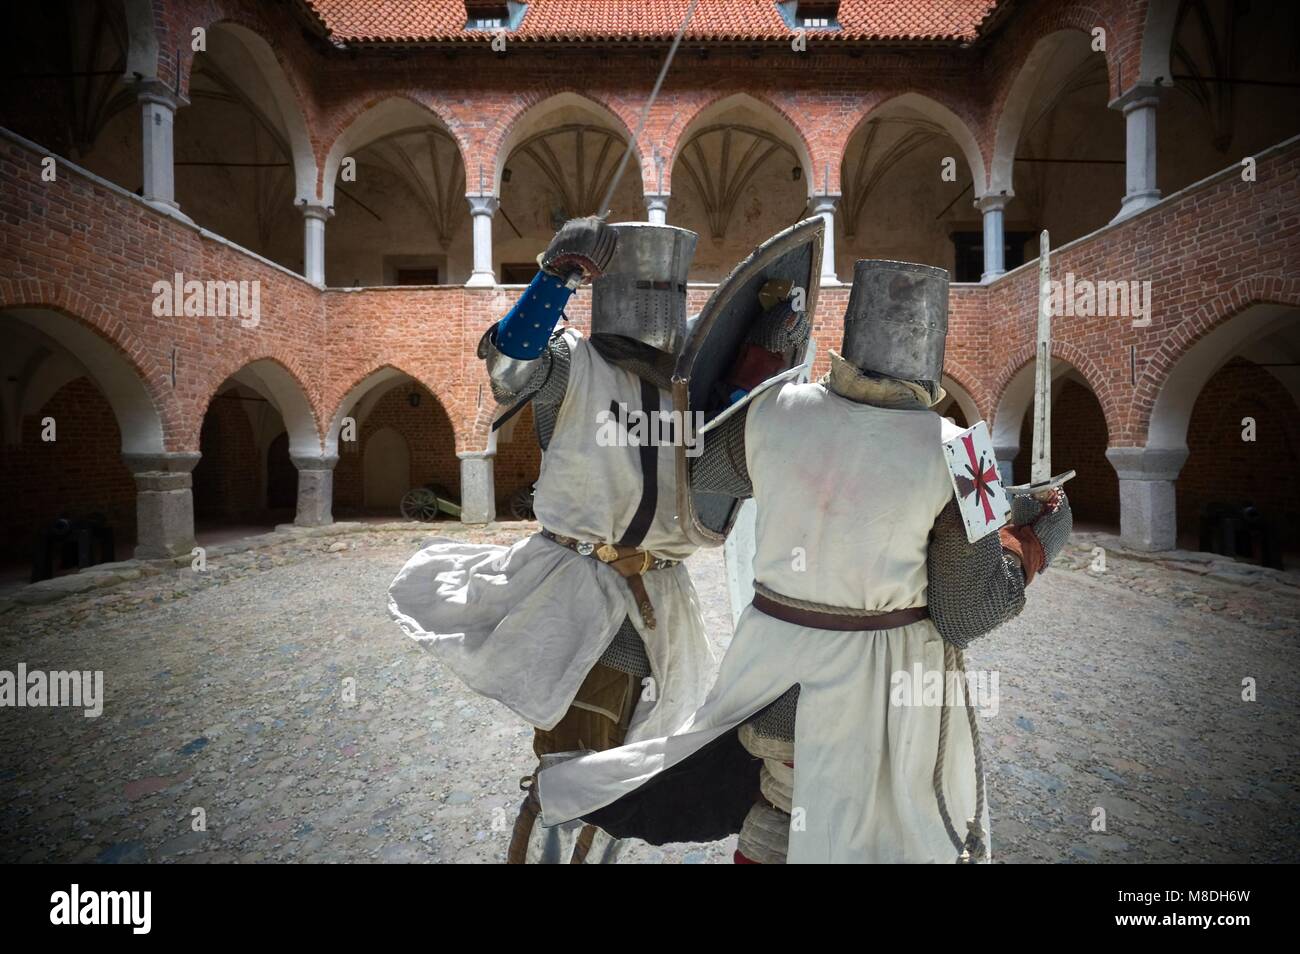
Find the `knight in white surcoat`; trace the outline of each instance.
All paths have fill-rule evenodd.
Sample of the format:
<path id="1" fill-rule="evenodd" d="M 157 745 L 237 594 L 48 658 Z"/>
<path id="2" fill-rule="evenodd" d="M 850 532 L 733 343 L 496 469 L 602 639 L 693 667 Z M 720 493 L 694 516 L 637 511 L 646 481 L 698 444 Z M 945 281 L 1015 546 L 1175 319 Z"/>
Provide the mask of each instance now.
<path id="1" fill-rule="evenodd" d="M 739 833 L 738 862 L 945 862 L 988 860 L 990 840 L 975 709 L 965 691 L 963 647 L 1022 611 L 1026 587 L 1062 548 L 1072 528 L 1068 504 L 1059 490 L 1047 501 L 1016 497 L 1010 526 L 969 543 L 941 444 L 961 430 L 937 414 L 947 325 L 948 281 L 942 269 L 896 262 L 858 261 L 845 319 L 843 347 L 820 382 L 759 387 L 706 440 L 691 476 L 713 492 L 756 499 L 754 600 L 744 611 L 708 699 L 676 732 L 550 764 L 537 778 L 544 826 L 585 820 L 615 837 L 638 837 L 653 843 L 714 840 Z M 915 672 L 941 677 L 940 698 L 906 691 Z"/>
<path id="2" fill-rule="evenodd" d="M 608 224 L 589 218 L 569 221 L 539 259 L 541 270 L 514 308 L 484 334 L 479 346 L 497 400 L 514 411 L 530 401 L 543 454 L 534 507 L 542 531 L 510 547 L 439 541 L 418 553 L 403 567 L 390 587 L 390 610 L 406 633 L 429 648 L 473 690 L 501 702 L 534 726 L 534 751 L 538 758 L 575 749 L 597 750 L 672 732 L 702 703 L 712 662 L 696 592 L 683 562 L 695 549 L 680 530 L 676 515 L 676 455 L 672 440 L 648 440 L 660 412 L 671 412 L 671 373 L 686 327 L 686 280 L 697 236 L 681 228 L 640 223 Z M 507 855 L 510 862 L 612 861 L 617 844 L 582 823 L 545 830 L 534 824 L 539 808 L 531 774 L 520 783 L 526 792 Z M 570 329 L 554 332 L 571 292 L 586 278 L 592 280 L 591 337 Z M 636 432 L 610 438 L 610 422 L 637 421 Z"/>

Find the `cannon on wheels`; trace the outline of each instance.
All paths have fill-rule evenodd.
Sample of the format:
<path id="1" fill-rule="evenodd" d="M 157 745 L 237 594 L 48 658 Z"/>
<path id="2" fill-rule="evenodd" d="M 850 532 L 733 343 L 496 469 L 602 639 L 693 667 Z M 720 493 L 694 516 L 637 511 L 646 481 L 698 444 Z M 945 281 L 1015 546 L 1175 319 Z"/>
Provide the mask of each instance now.
<path id="1" fill-rule="evenodd" d="M 461 508 L 451 497 L 450 492 L 444 487 L 435 483 L 430 483 L 419 487 L 413 488 L 403 495 L 399 505 L 402 516 L 406 519 L 424 522 L 431 522 L 437 519 L 440 513 L 456 518 L 461 517 Z"/>
<path id="2" fill-rule="evenodd" d="M 535 520 L 534 503 L 534 489 L 531 485 L 517 490 L 509 497 L 509 509 L 513 518 L 517 520 Z"/>
<path id="3" fill-rule="evenodd" d="M 1261 565 L 1280 570 L 1284 568 L 1279 537 L 1272 523 L 1251 501 L 1233 503 L 1213 502 L 1204 505 L 1201 512 L 1199 549 L 1204 552 L 1210 552 L 1233 557 L 1253 558 L 1258 541 Z"/>
<path id="4" fill-rule="evenodd" d="M 74 567 L 81 569 L 100 563 L 113 562 L 115 558 L 114 532 L 102 513 L 93 513 L 77 518 L 60 516 L 43 529 L 38 531 L 32 560 L 31 583 L 54 577 L 56 555 L 62 571 Z"/>

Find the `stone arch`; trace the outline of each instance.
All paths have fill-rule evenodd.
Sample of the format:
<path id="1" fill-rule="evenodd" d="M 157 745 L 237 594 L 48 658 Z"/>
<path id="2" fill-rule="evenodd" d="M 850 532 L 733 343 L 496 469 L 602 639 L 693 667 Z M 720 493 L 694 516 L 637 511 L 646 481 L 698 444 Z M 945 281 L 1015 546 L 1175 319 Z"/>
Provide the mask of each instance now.
<path id="1" fill-rule="evenodd" d="M 217 378 L 201 405 L 206 410 L 223 385 L 232 380 L 264 396 L 280 415 L 289 435 L 289 449 L 292 456 L 317 457 L 321 455 L 321 444 L 317 419 L 306 389 L 297 373 L 277 358 L 262 357 L 240 362 L 236 369 Z M 195 436 L 196 443 L 201 420 L 195 424 Z"/>
<path id="2" fill-rule="evenodd" d="M 521 143 L 544 128 L 547 116 L 566 107 L 574 107 L 596 114 L 602 122 L 624 138 L 625 142 L 637 151 L 628 161 L 628 168 L 624 175 L 635 172 L 639 177 L 647 161 L 644 151 L 644 142 L 633 143 L 633 127 L 619 110 L 586 92 L 575 89 L 547 89 L 527 98 L 517 110 L 498 123 L 498 128 L 486 137 L 481 160 L 486 174 L 482 190 L 478 189 L 478 169 L 467 175 L 468 189 L 473 194 L 489 194 L 500 197 L 503 173 L 510 156 Z M 621 161 L 621 152 L 615 161 Z"/>
<path id="3" fill-rule="evenodd" d="M 318 191 L 321 203 L 332 208 L 335 202 L 335 188 L 340 166 L 344 157 L 378 139 L 411 127 L 433 125 L 449 135 L 456 145 L 458 156 L 468 175 L 467 148 L 464 140 L 438 111 L 412 94 L 403 93 L 391 95 L 370 103 L 349 121 L 329 145 L 322 164 Z"/>
<path id="4" fill-rule="evenodd" d="M 269 102 L 275 111 L 266 118 L 282 127 L 292 161 L 296 204 L 314 201 L 316 195 L 317 163 L 307 122 L 303 97 L 273 47 L 257 30 L 234 19 L 220 19 L 207 26 L 210 35 L 229 36 L 248 58 L 245 63 L 230 62 L 222 65 L 235 81 L 255 87 L 249 91 L 263 113 L 269 113 L 264 104 Z"/>
<path id="5" fill-rule="evenodd" d="M 959 147 L 971 173 L 976 197 L 983 196 L 988 178 L 984 158 L 970 124 L 942 102 L 924 93 L 909 91 L 890 96 L 876 102 L 860 116 L 840 145 L 840 166 L 847 160 L 849 147 L 866 123 L 896 110 L 905 110 L 917 113 L 926 120 L 941 128 Z"/>
<path id="6" fill-rule="evenodd" d="M 970 391 L 947 371 L 943 375 L 941 382 L 942 386 L 947 393 L 947 397 L 934 409 L 942 415 L 946 415 L 950 407 L 956 406 L 965 420 L 967 426 L 971 426 L 981 419 L 979 408 Z"/>
<path id="7" fill-rule="evenodd" d="M 168 449 L 168 427 L 162 411 L 163 403 L 149 386 L 149 377 L 132 356 L 142 350 L 125 328 L 117 328 L 130 344 L 129 348 L 107 336 L 95 323 L 88 322 L 63 309 L 42 304 L 12 305 L 0 301 L 0 321 L 11 320 L 21 323 L 69 354 L 103 393 L 113 411 L 121 433 L 122 452 L 126 454 L 158 454 Z M 8 413 L 21 412 L 27 401 L 13 401 Z M 30 382 L 40 386 L 38 368 L 30 368 L 35 378 Z"/>
<path id="8" fill-rule="evenodd" d="M 405 450 L 390 456 L 393 467 L 405 468 L 403 494 L 413 486 L 423 486 L 432 482 L 455 496 L 461 485 L 461 464 L 457 452 L 458 436 L 453 409 L 446 394 L 432 388 L 426 379 L 388 362 L 354 378 L 346 390 L 326 400 L 333 409 L 326 429 L 326 456 L 339 462 L 335 470 L 337 503 L 341 512 L 370 509 L 367 500 L 367 471 L 373 472 L 377 453 L 388 454 L 396 444 L 370 446 L 375 434 L 388 427 L 396 431 L 405 440 Z M 355 418 L 355 432 L 352 440 L 344 441 L 343 423 L 346 417 Z"/>
<path id="9" fill-rule="evenodd" d="M 983 379 L 964 363 L 950 354 L 946 354 L 944 364 L 944 377 L 948 380 L 942 383 L 946 389 L 949 383 L 955 384 L 964 394 L 968 404 L 963 406 L 974 413 L 971 423 L 981 419 L 988 420 L 993 408 L 992 399 Z"/>
<path id="10" fill-rule="evenodd" d="M 690 115 L 683 118 L 680 124 L 675 123 L 664 136 L 664 142 L 671 142 L 670 154 L 665 161 L 666 174 L 662 191 L 670 192 L 672 188 L 672 177 L 683 150 L 696 131 L 708 125 L 735 107 L 743 106 L 757 111 L 790 133 L 788 143 L 798 159 L 809 199 L 815 194 L 816 188 L 812 146 L 800 125 L 784 108 L 768 99 L 752 92 L 739 92 L 721 95 L 701 104 Z"/>
<path id="11" fill-rule="evenodd" d="M 1067 350 L 1054 347 L 1052 374 L 1052 461 L 1054 473 L 1075 470 L 1079 478 L 1070 494 L 1077 521 L 1112 527 L 1118 524 L 1121 516 L 1118 475 L 1108 456 L 1115 431 L 1091 372 L 1058 353 Z M 1024 483 L 1031 479 L 1032 408 L 1034 399 L 1036 366 L 1031 351 L 1021 354 L 1025 360 L 1009 378 L 1001 393 L 993 428 L 993 442 L 1000 472 L 1005 482 Z"/>
<path id="12" fill-rule="evenodd" d="M 1300 346 L 1300 296 L 1294 296 L 1290 302 L 1254 299 L 1224 307 L 1233 297 L 1228 293 L 1207 304 L 1201 311 L 1218 312 L 1218 318 L 1193 337 L 1187 338 L 1189 319 L 1173 329 L 1157 352 L 1160 362 L 1150 361 L 1139 386 L 1139 397 L 1154 393 L 1154 398 L 1138 422 L 1138 434 L 1145 437 L 1145 447 L 1159 449 L 1184 450 L 1192 410 L 1203 388 L 1213 375 L 1233 358 L 1270 339 L 1272 343 L 1269 350 Z M 1300 378 L 1275 373 L 1300 404 Z"/>
<path id="13" fill-rule="evenodd" d="M 987 195 L 1014 195 L 1014 168 L 1015 154 L 1025 127 L 1030 105 L 1034 102 L 1036 93 L 1043 83 L 1064 80 L 1072 69 L 1079 65 L 1059 56 L 1062 44 L 1071 36 L 1080 33 L 1087 35 L 1091 26 L 1104 24 L 1099 14 L 1086 26 L 1076 23 L 1060 25 L 1039 35 L 1021 63 L 1015 69 L 1015 75 L 998 111 L 988 172 Z M 1109 84 L 1113 93 L 1116 83 L 1115 72 L 1107 51 L 1106 58 Z"/>
<path id="14" fill-rule="evenodd" d="M 446 410 L 447 404 L 427 382 L 395 365 L 386 363 L 375 368 L 354 380 L 337 401 L 329 418 L 324 440 L 325 455 L 333 455 L 339 452 L 340 435 L 345 417 L 351 416 L 355 418 L 359 432 L 366 416 L 380 398 L 390 390 L 406 382 L 412 382 L 426 389 Z M 352 414 L 355 409 L 358 413 Z"/>
<path id="15" fill-rule="evenodd" d="M 1158 86 L 1166 86 L 1172 83 L 1171 49 L 1177 24 L 1178 12 L 1183 0 L 1147 0 L 1146 18 L 1143 29 L 1138 84 Z"/>
<path id="16" fill-rule="evenodd" d="M 128 49 L 126 65 L 126 75 L 144 80 L 156 78 L 158 74 L 159 44 L 154 21 L 154 5 L 152 0 L 124 0 L 123 4 L 128 33 Z"/>
<path id="17" fill-rule="evenodd" d="M 1025 416 L 1033 406 L 1035 383 L 1034 345 L 1030 344 L 1019 349 L 999 376 L 993 391 L 998 396 L 991 427 L 993 441 L 1001 460 L 1004 449 L 1013 450 L 1019 449 L 1019 433 Z M 1089 355 L 1071 343 L 1054 340 L 1052 344 L 1052 376 L 1054 392 L 1058 381 L 1064 382 L 1073 371 L 1080 382 L 1088 388 L 1097 399 L 1102 409 L 1111 444 L 1120 432 L 1119 415 L 1104 376 Z"/>

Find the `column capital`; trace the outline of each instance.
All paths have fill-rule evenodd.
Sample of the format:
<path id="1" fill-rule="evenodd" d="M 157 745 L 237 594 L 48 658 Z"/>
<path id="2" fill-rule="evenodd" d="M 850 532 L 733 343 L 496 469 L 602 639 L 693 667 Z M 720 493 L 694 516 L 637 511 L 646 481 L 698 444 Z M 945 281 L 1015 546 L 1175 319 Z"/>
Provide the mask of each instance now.
<path id="1" fill-rule="evenodd" d="M 456 455 L 459 460 L 478 460 L 491 459 L 495 457 L 495 450 L 473 450 L 456 452 Z"/>
<path id="2" fill-rule="evenodd" d="M 646 193 L 642 196 L 647 210 L 648 220 L 655 224 L 666 224 L 666 215 L 670 198 L 670 193 Z"/>
<path id="3" fill-rule="evenodd" d="M 1126 114 L 1134 109 L 1143 108 L 1155 108 L 1160 104 L 1162 88 L 1152 84 L 1137 84 L 1107 104 L 1109 108 L 1119 110 Z"/>
<path id="4" fill-rule="evenodd" d="M 834 213 L 838 203 L 842 196 L 838 193 L 822 193 L 813 195 L 811 199 L 812 206 L 812 210 L 814 214 Z"/>
<path id="5" fill-rule="evenodd" d="M 1189 455 L 1189 449 L 1185 446 L 1169 448 L 1130 447 L 1109 447 L 1104 454 L 1115 470 L 1120 480 L 1163 481 L 1175 481 Z"/>
<path id="6" fill-rule="evenodd" d="M 299 471 L 322 471 L 333 470 L 339 459 L 338 454 L 324 455 L 306 455 L 290 454 L 291 461 Z"/>
<path id="7" fill-rule="evenodd" d="M 500 202 L 499 198 L 493 195 L 467 195 L 466 198 L 470 206 L 471 214 L 475 216 L 493 216 L 498 209 Z"/>
<path id="8" fill-rule="evenodd" d="M 163 106 L 173 111 L 190 104 L 190 100 L 183 96 L 169 85 L 156 78 L 139 79 L 135 84 L 137 102 L 146 103 L 151 103 Z"/>
<path id="9" fill-rule="evenodd" d="M 335 212 L 334 206 L 315 202 L 303 202 L 299 204 L 299 208 L 305 218 L 326 221 L 334 216 Z"/>
<path id="10" fill-rule="evenodd" d="M 122 460 L 129 470 L 136 476 L 148 473 L 190 474 L 203 456 L 198 452 L 158 452 L 156 453 L 122 453 Z"/>
<path id="11" fill-rule="evenodd" d="M 1004 193 L 1002 194 L 990 194 L 976 198 L 973 202 L 973 206 L 983 214 L 992 211 L 1003 211 L 1010 200 L 1014 198 L 1014 193 Z"/>

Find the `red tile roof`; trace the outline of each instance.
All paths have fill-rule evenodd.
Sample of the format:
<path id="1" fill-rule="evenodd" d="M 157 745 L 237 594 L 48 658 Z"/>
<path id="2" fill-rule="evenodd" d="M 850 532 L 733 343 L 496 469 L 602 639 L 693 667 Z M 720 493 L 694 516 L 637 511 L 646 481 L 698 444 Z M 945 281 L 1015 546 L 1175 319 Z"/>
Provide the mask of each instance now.
<path id="1" fill-rule="evenodd" d="M 691 0 L 530 0 L 520 26 L 508 34 L 512 42 L 600 40 L 606 42 L 651 41 L 672 39 Z M 333 39 L 344 43 L 421 43 L 454 41 L 487 42 L 487 33 L 465 30 L 466 12 L 464 0 L 304 0 Z M 812 33 L 834 41 L 972 41 L 999 0 L 841 0 L 838 17 L 840 30 Z M 772 0 L 700 0 L 686 38 L 721 41 L 787 41 L 792 34 Z"/>

